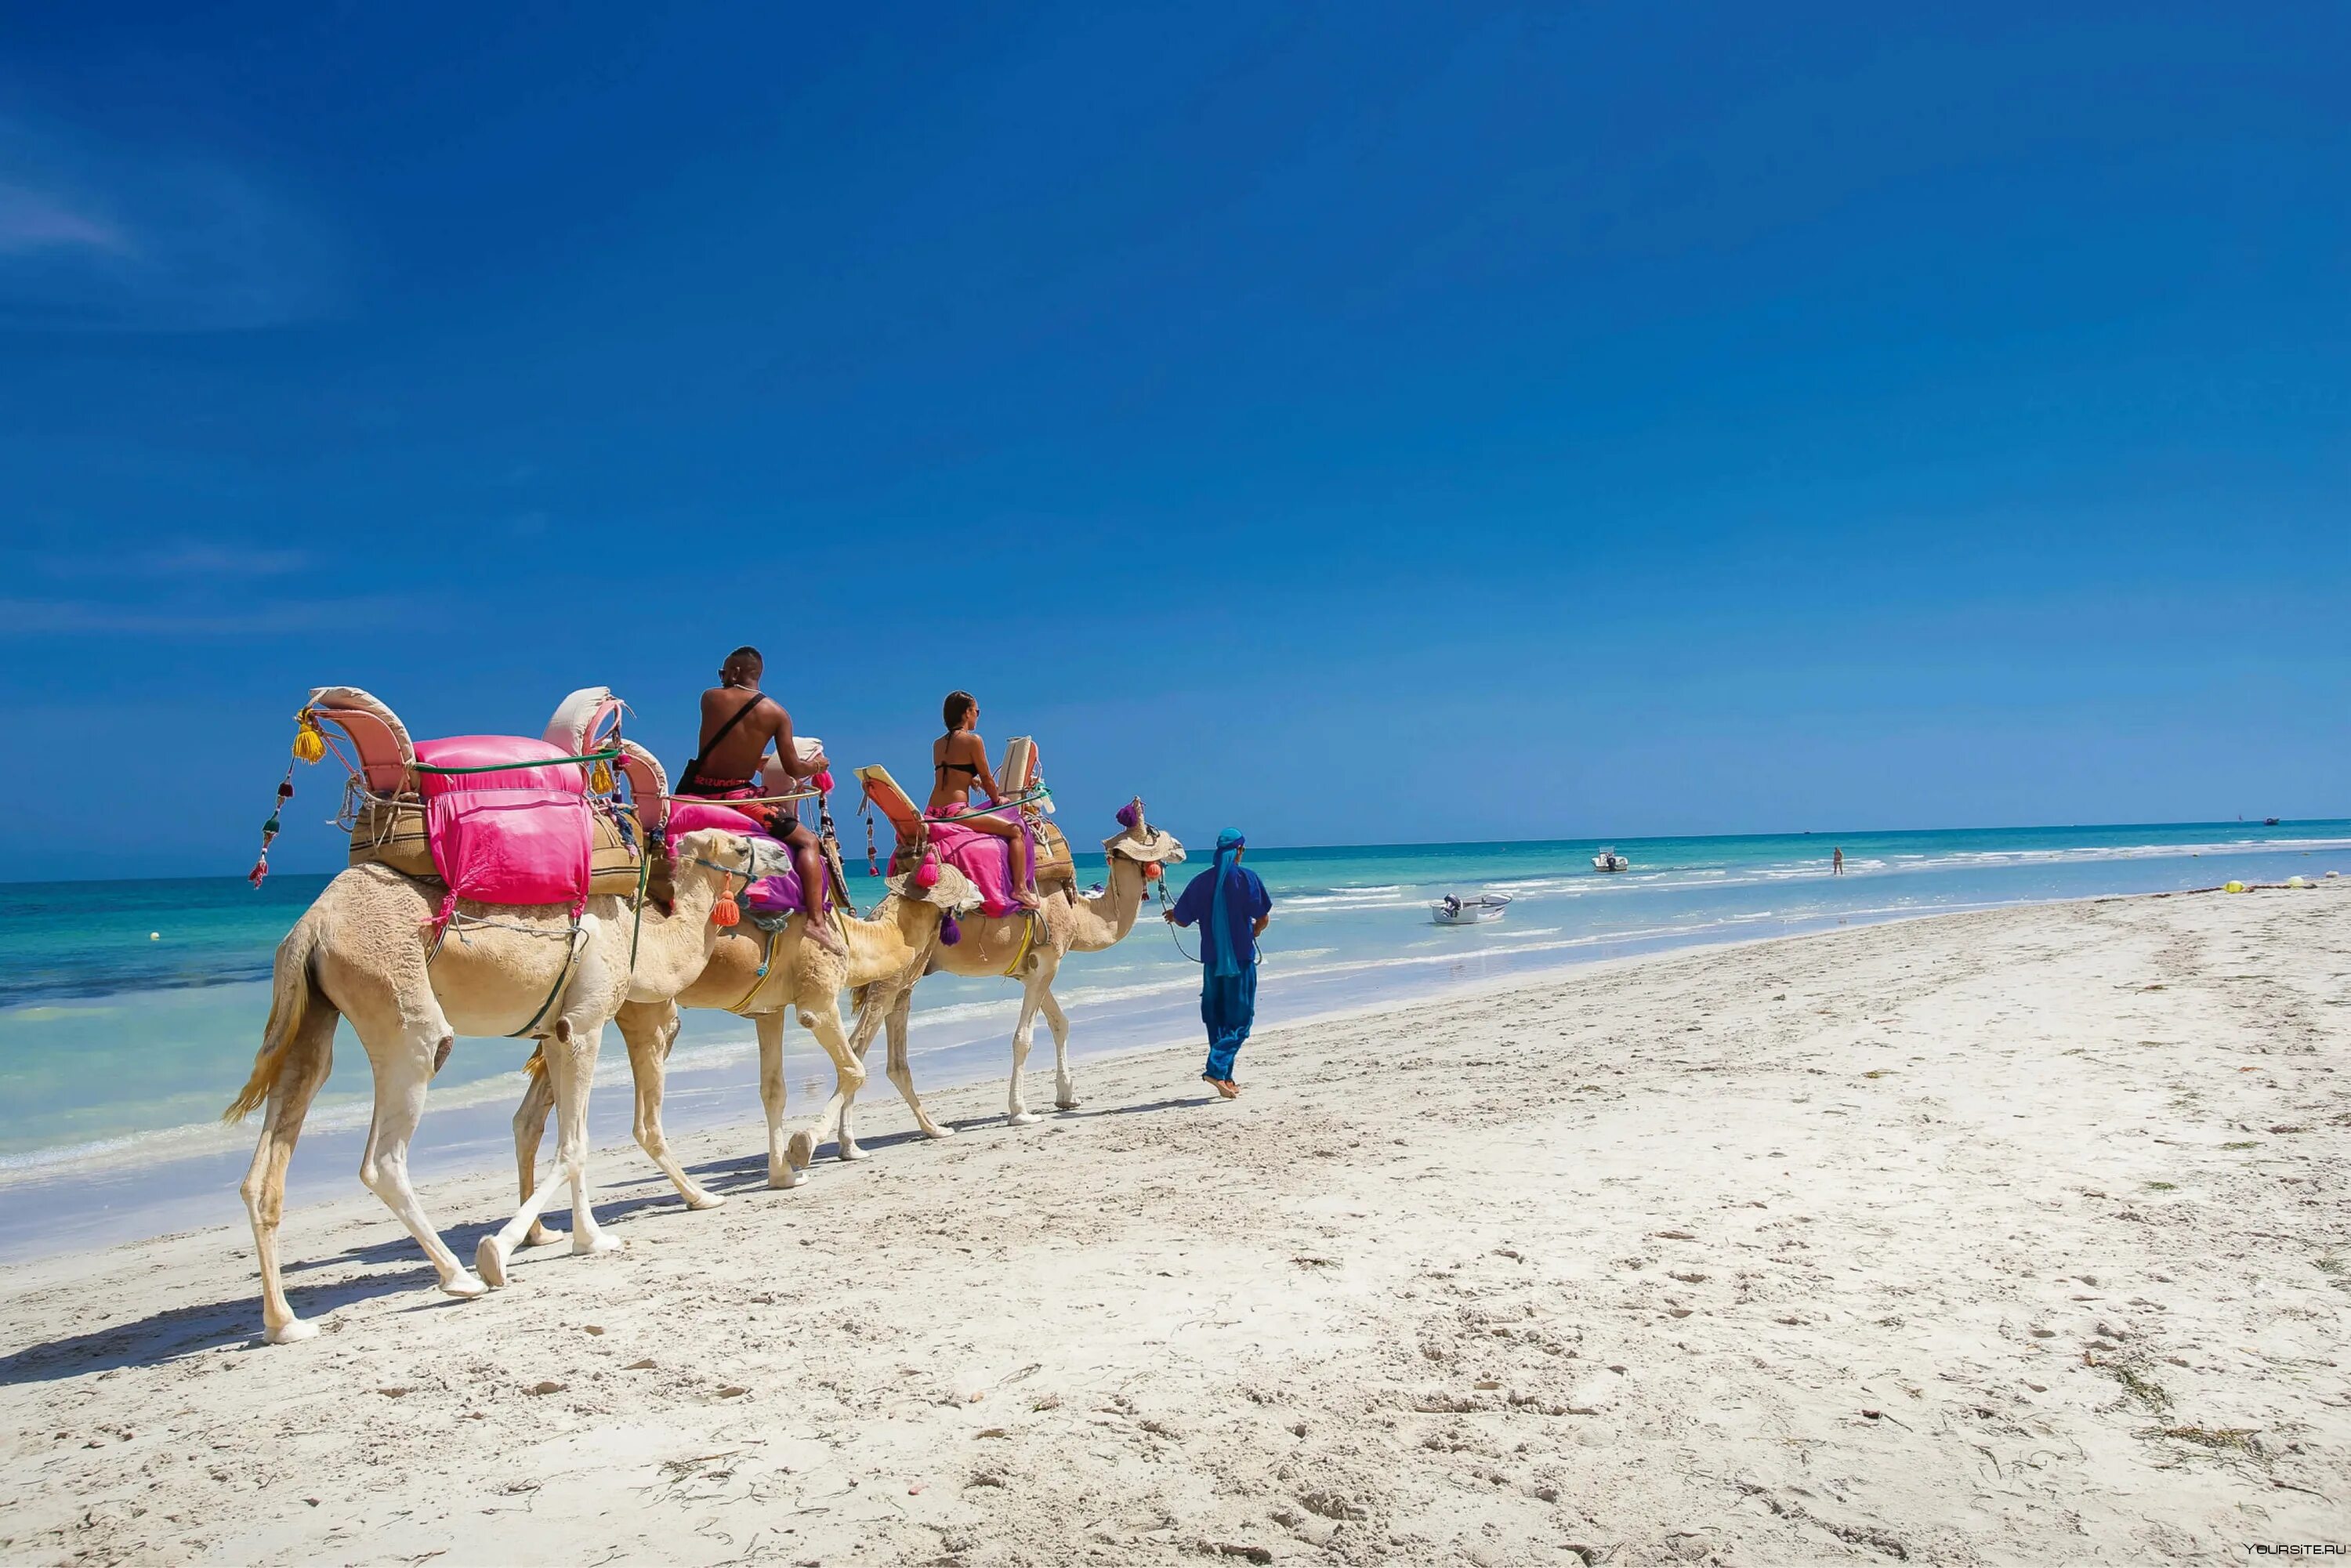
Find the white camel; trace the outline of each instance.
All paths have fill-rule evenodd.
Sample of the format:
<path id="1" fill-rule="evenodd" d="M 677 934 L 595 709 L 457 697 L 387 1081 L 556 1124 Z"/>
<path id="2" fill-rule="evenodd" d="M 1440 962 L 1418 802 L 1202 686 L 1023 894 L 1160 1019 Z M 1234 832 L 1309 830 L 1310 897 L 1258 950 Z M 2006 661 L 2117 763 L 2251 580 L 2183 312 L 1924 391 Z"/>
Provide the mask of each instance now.
<path id="1" fill-rule="evenodd" d="M 1056 1108 L 1068 1111 L 1078 1106 L 1068 1053 L 1069 1022 L 1050 988 L 1067 954 L 1105 950 L 1130 934 L 1151 882 L 1165 865 L 1182 862 L 1186 852 L 1174 835 L 1148 825 L 1139 800 L 1134 803 L 1134 824 L 1103 842 L 1109 885 L 1102 891 L 1080 897 L 1072 885 L 1054 891 L 1035 916 L 1021 913 L 962 921 L 962 940 L 954 946 L 937 946 L 925 962 L 914 965 L 859 993 L 851 1044 L 861 1063 L 876 1030 L 887 1023 L 887 1071 L 927 1136 L 948 1135 L 922 1108 L 913 1083 L 906 1049 L 911 997 L 915 984 L 927 973 L 1018 978 L 1023 996 L 1013 1035 L 1007 1121 L 1016 1127 L 1040 1120 L 1026 1105 L 1022 1082 L 1037 1016 L 1041 1012 L 1054 1038 Z M 862 1069 L 853 1081 L 845 1077 L 815 1135 L 817 1144 L 837 1134 L 841 1159 L 860 1158 L 851 1124 L 854 1096 L 864 1077 Z"/>
<path id="2" fill-rule="evenodd" d="M 752 1018 L 758 1035 L 761 1091 L 768 1129 L 768 1186 L 781 1188 L 800 1185 L 818 1140 L 806 1129 L 785 1138 L 781 1129 L 786 1107 L 783 1047 L 785 1012 L 791 1009 L 834 1062 L 838 1099 L 865 1077 L 861 1057 L 851 1050 L 840 1008 L 840 991 L 919 968 L 936 944 L 944 918 L 977 909 L 980 894 L 964 876 L 950 866 L 929 889 L 914 889 L 904 876 L 890 879 L 890 894 L 869 920 L 842 915 L 836 923 L 847 952 L 839 954 L 804 937 L 805 916 L 797 914 L 773 934 L 737 927 L 720 938 L 692 980 L 658 998 L 632 997 L 614 1017 L 629 1050 L 635 1096 L 635 1137 L 692 1210 L 716 1207 L 725 1200 L 688 1176 L 671 1154 L 660 1122 L 667 1061 L 686 1007 L 716 1009 Z M 517 1171 L 525 1201 L 533 1194 L 537 1150 L 555 1100 L 555 1084 L 534 1056 L 530 1083 L 514 1118 Z M 559 1233 L 536 1226 L 528 1239 L 532 1245 L 560 1239 Z M 947 1135 L 916 1108 L 932 1136 Z"/>
<path id="3" fill-rule="evenodd" d="M 674 912 L 647 909 L 641 923 L 620 897 L 590 897 L 575 928 L 565 906 L 496 906 L 463 903 L 445 940 L 435 943 L 432 925 L 442 890 L 379 864 L 354 865 L 335 877 L 277 948 L 271 1009 L 252 1076 L 226 1114 L 233 1122 L 266 1104 L 255 1157 L 242 1187 L 259 1253 L 265 1336 L 278 1344 L 313 1336 L 316 1326 L 296 1316 L 285 1298 L 277 1247 L 287 1166 L 310 1103 L 329 1072 L 337 1019 L 349 1017 L 374 1071 L 374 1111 L 359 1173 L 423 1247 L 447 1294 L 468 1299 L 506 1282 L 507 1260 L 560 1186 L 550 1179 L 476 1249 L 477 1278 L 443 1241 L 420 1204 L 407 1176 L 407 1149 L 422 1113 L 428 1084 L 459 1035 L 538 1037 L 559 1116 L 557 1163 L 569 1187 L 575 1253 L 611 1250 L 620 1245 L 599 1227 L 590 1204 L 585 1168 L 587 1101 L 604 1024 L 628 998 L 664 1001 L 698 977 L 716 933 L 709 919 L 721 887 L 781 871 L 789 863 L 779 845 L 706 830 L 680 841 Z"/>

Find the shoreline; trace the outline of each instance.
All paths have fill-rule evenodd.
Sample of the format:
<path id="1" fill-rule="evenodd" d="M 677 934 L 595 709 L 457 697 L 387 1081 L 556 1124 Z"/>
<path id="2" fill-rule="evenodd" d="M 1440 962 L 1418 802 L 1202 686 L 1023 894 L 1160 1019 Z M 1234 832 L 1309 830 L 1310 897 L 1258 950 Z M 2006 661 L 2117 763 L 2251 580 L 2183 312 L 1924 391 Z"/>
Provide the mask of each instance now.
<path id="1" fill-rule="evenodd" d="M 17 1266 L 0 1299 L 0 1408 L 9 1416 L 0 1545 L 105 1561 L 299 1563 L 324 1557 L 628 1563 L 1107 1561 L 1180 1563 L 1230 1545 L 1270 1561 L 1500 1564 L 2216 1559 L 2260 1542 L 2336 1540 L 2351 1475 L 2351 1184 L 2341 1074 L 2351 1070 L 2351 900 L 2339 882 L 2314 890 L 2021 905 L 1614 960 L 1266 1030 L 1244 1051 L 1240 1103 L 1197 1093 L 1189 1044 L 1093 1061 L 1076 1113 L 1006 1129 L 995 1083 L 927 1095 L 968 1131 L 928 1145 L 891 1095 L 860 1103 L 868 1162 L 818 1161 L 802 1188 L 767 1192 L 760 1153 L 723 1134 L 678 1138 L 680 1156 L 729 1202 L 695 1215 L 630 1153 L 599 1154 L 592 1172 L 622 1254 L 521 1253 L 513 1287 L 472 1303 L 440 1298 L 414 1245 L 365 1192 L 290 1211 L 282 1237 L 296 1307 L 325 1331 L 306 1345 L 260 1346 L 249 1235 L 226 1226 Z M 433 1181 L 423 1196 L 460 1253 L 512 1208 L 511 1174 Z"/>
<path id="2" fill-rule="evenodd" d="M 246 1222 L 236 1189 L 250 1161 L 256 1122 L 131 1134 L 43 1154 L 39 1165 L 0 1169 L 0 1263 L 16 1264 Z M 1754 933 L 1755 920 L 1733 916 L 1700 927 L 1636 929 L 1529 944 L 1509 940 L 1515 933 L 1472 927 L 1504 943 L 1448 955 L 1415 955 L 1280 970 L 1260 993 L 1260 1027 L 1287 1029 L 1372 1017 L 1451 997 L 1479 998 L 1620 965 L 1987 910 L 2165 894 L 2126 894 L 1924 909 L 1867 908 Z M 511 1116 L 524 1087 L 518 1065 L 441 1089 L 429 1105 L 410 1160 L 419 1182 L 512 1171 Z M 682 1041 L 666 1081 L 664 1122 L 672 1137 L 734 1130 L 747 1149 L 764 1146 L 754 1041 L 747 1033 L 724 1041 Z M 999 998 L 915 1012 L 908 1058 L 926 1105 L 934 1094 L 1005 1083 L 1019 994 L 1008 982 Z M 1107 989 L 1109 996 L 1071 1001 L 1072 1069 L 1173 1048 L 1197 1032 L 1196 982 L 1186 978 Z M 367 1102 L 324 1103 L 312 1113 L 288 1176 L 287 1213 L 368 1196 L 352 1176 L 368 1120 Z M 628 1131 L 632 1100 L 627 1056 L 609 1028 L 590 1103 L 590 1135 L 600 1181 L 612 1179 L 610 1160 L 643 1162 Z M 832 1089 L 831 1065 L 796 1026 L 787 1026 L 788 1127 L 806 1120 Z M 1369 977 L 1395 985 L 1385 995 L 1330 1006 L 1292 1003 Z M 884 1074 L 877 1040 L 858 1106 L 868 1116 L 879 1096 L 903 1105 Z M 1040 1019 L 1027 1071 L 1050 1082 L 1052 1043 Z M 1380 972 L 1447 968 L 1480 974 L 1397 985 Z M 956 1037 L 925 1046 L 943 1012 L 960 1015 Z M 1151 998 L 1123 1019 L 1106 1016 L 1104 1002 L 1131 1003 Z M 338 1036 L 338 1056 L 360 1054 L 346 1025 Z M 204 1145 L 182 1155 L 169 1150 L 182 1137 Z M 1088 1035 L 1107 1030 L 1113 1043 L 1088 1048 Z M 967 1125 L 986 1125 L 989 1113 L 962 1117 Z"/>
<path id="3" fill-rule="evenodd" d="M 1278 970 L 1260 994 L 1260 1028 L 1292 1028 L 1373 1016 L 1453 996 L 1475 998 L 1634 962 L 1995 910 L 2220 894 L 2220 886 L 1937 906 L 1864 906 L 1754 932 L 1759 920 L 1737 915 L 1692 927 L 1637 927 L 1531 943 L 1491 926 L 1468 928 L 1503 940 L 1457 954 L 1413 954 Z M 215 1225 L 245 1226 L 237 1187 L 250 1161 L 254 1122 L 126 1134 L 89 1145 L 42 1152 L 33 1166 L 0 1165 L 0 1263 L 14 1264 L 130 1245 Z M 756 1043 L 748 1037 L 695 1041 L 694 1028 L 748 1030 L 748 1021 L 694 1013 L 667 1079 L 666 1124 L 673 1137 L 735 1129 L 747 1149 L 765 1145 L 757 1092 Z M 440 1089 L 412 1150 L 412 1168 L 421 1182 L 512 1170 L 511 1114 L 523 1089 L 517 1065 Z M 1071 987 L 1072 1069 L 1168 1048 L 1197 1032 L 1189 977 L 1112 988 Z M 1018 993 L 1008 983 L 997 998 L 915 1012 L 909 1057 L 923 1095 L 1004 1082 Z M 287 1187 L 287 1212 L 348 1199 L 369 1114 L 366 1100 L 320 1103 L 297 1151 Z M 628 1129 L 632 1096 L 626 1056 L 609 1030 L 591 1101 L 590 1138 L 601 1180 L 612 1180 L 611 1159 L 643 1162 Z M 788 1128 L 832 1092 L 831 1066 L 796 1027 L 787 1027 Z M 899 1105 L 877 1054 L 868 1053 L 870 1078 L 858 1104 L 869 1115 L 878 1094 Z M 1318 1006 L 1332 990 L 1364 978 L 1390 988 L 1372 998 Z M 1040 1019 L 1028 1072 L 1050 1073 L 1051 1040 Z M 1423 974 L 1449 966 L 1452 977 L 1397 984 L 1395 970 Z M 338 1058 L 360 1054 L 346 1026 L 338 1037 Z M 946 1040 L 923 1043 L 947 1018 L 958 1026 Z M 183 1155 L 169 1150 L 182 1137 L 202 1145 Z M 988 1122 L 985 1112 L 962 1118 L 970 1126 Z M 1087 1040 L 1105 1032 L 1111 1043 L 1090 1047 Z"/>

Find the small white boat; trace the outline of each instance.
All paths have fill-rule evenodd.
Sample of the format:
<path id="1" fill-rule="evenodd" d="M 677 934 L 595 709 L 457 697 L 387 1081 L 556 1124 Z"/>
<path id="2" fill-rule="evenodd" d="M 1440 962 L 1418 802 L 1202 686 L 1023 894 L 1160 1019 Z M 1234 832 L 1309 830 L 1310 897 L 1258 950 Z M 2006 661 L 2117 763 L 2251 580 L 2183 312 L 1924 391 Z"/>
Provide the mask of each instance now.
<path id="1" fill-rule="evenodd" d="M 1450 894 L 1429 904 L 1434 923 L 1442 925 L 1466 925 L 1499 920 L 1510 902 L 1508 894 L 1489 893 L 1467 899 Z"/>
<path id="2" fill-rule="evenodd" d="M 1593 858 L 1592 863 L 1595 871 L 1604 873 L 1622 872 L 1629 869 L 1629 861 L 1611 847 L 1603 847 Z"/>

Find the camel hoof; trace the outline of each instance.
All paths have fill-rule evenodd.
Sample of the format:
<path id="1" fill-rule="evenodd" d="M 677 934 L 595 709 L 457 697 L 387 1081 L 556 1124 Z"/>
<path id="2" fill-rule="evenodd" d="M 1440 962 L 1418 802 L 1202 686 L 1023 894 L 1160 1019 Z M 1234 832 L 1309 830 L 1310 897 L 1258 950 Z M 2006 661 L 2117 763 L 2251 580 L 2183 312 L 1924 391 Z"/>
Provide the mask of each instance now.
<path id="1" fill-rule="evenodd" d="M 768 1184 L 770 1189 L 790 1189 L 801 1185 L 807 1178 L 799 1169 L 788 1166 L 779 1170 L 770 1169 Z"/>
<path id="2" fill-rule="evenodd" d="M 853 1144 L 842 1143 L 838 1149 L 837 1157 L 843 1162 L 854 1162 L 866 1160 L 871 1157 L 870 1152 Z"/>
<path id="3" fill-rule="evenodd" d="M 523 1239 L 522 1245 L 526 1247 L 539 1247 L 562 1243 L 569 1239 L 569 1231 L 550 1228 L 539 1224 L 535 1223 Z"/>
<path id="4" fill-rule="evenodd" d="M 274 1328 L 266 1328 L 265 1342 L 274 1344 L 285 1344 L 298 1343 L 317 1337 L 320 1332 L 315 1323 L 298 1318 L 293 1318 Z"/>
<path id="5" fill-rule="evenodd" d="M 810 1133 L 804 1130 L 793 1133 L 788 1142 L 786 1151 L 787 1164 L 796 1171 L 804 1171 L 812 1161 L 816 1147 L 816 1140 Z"/>
<path id="6" fill-rule="evenodd" d="M 1079 1108 L 1081 1103 L 1073 1097 L 1057 1099 L 1056 1105 L 1057 1110 L 1064 1112 L 1073 1111 Z"/>
<path id="7" fill-rule="evenodd" d="M 507 1284 L 507 1256 L 494 1235 L 482 1238 L 476 1251 L 476 1266 L 482 1281 L 486 1281 L 488 1288 L 503 1288 Z M 480 1294 L 481 1289 L 479 1281 L 472 1281 L 472 1276 L 460 1276 L 461 1282 L 470 1281 L 477 1285 L 472 1294 Z M 455 1289 L 445 1282 L 443 1288 L 454 1294 L 468 1293 Z"/>
<path id="8" fill-rule="evenodd" d="M 698 1188 L 682 1195 L 686 1207 L 693 1211 L 701 1211 L 721 1207 L 727 1201 L 724 1196 Z"/>
<path id="9" fill-rule="evenodd" d="M 923 1126 L 922 1130 L 925 1136 L 934 1140 L 943 1140 L 954 1136 L 956 1129 L 948 1125 L 933 1124 Z"/>
<path id="10" fill-rule="evenodd" d="M 1024 1111 L 1008 1114 L 1007 1120 L 1007 1126 L 1022 1126 L 1035 1124 L 1042 1119 L 1039 1113 Z"/>
<path id="11" fill-rule="evenodd" d="M 622 1240 L 607 1232 L 600 1230 L 591 1237 L 584 1238 L 575 1230 L 572 1250 L 575 1255 L 587 1255 L 616 1252 L 622 1250 L 624 1245 Z"/>

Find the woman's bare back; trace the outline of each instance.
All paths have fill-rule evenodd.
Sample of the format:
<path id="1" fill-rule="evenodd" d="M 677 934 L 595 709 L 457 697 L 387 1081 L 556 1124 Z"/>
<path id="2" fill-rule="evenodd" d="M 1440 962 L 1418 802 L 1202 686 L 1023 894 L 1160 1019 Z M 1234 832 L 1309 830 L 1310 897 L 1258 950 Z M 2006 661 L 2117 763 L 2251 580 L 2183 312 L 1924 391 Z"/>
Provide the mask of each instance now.
<path id="1" fill-rule="evenodd" d="M 995 782 L 988 766 L 985 742 L 975 731 L 956 730 L 941 737 L 934 745 L 934 786 L 926 810 L 936 813 L 956 804 L 967 804 L 973 788 L 984 788 L 992 798 L 996 794 Z"/>

